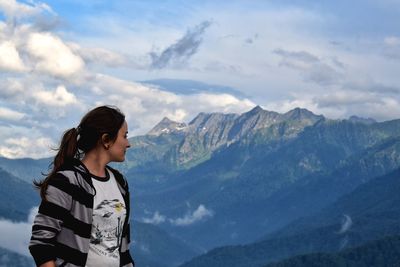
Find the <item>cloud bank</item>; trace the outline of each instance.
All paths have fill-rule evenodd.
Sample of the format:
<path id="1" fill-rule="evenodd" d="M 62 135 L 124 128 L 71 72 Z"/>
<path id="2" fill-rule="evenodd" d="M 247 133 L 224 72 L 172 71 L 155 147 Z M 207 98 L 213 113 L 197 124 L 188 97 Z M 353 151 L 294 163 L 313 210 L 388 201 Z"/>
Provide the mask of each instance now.
<path id="1" fill-rule="evenodd" d="M 34 207 L 30 211 L 27 222 L 13 222 L 9 220 L 0 219 L 0 246 L 11 251 L 30 257 L 30 254 L 28 248 L 31 232 L 33 221 L 38 211 L 38 207 Z"/>
<path id="2" fill-rule="evenodd" d="M 146 223 L 157 224 L 168 222 L 173 225 L 178 226 L 187 226 L 205 220 L 214 216 L 214 212 L 213 211 L 208 209 L 202 204 L 200 204 L 197 209 L 192 212 L 188 212 L 183 216 L 178 218 L 172 219 L 174 218 L 168 218 L 164 215 L 162 215 L 157 211 L 155 212 L 151 218 L 143 218 L 142 221 Z"/>
<path id="3" fill-rule="evenodd" d="M 6 18 L 5 22 L 0 21 L 0 69 L 5 72 L 0 77 L 0 125 L 2 129 L 0 145 L 0 156 L 13 157 L 32 157 L 37 158 L 50 156 L 54 153 L 49 147 L 55 147 L 64 131 L 68 128 L 75 127 L 85 112 L 97 105 L 108 104 L 119 106 L 127 115 L 130 132 L 134 134 L 144 134 L 165 116 L 181 121 L 190 120 L 205 109 L 219 111 L 245 111 L 255 105 L 251 100 L 239 99 L 229 94 L 207 93 L 199 93 L 195 95 L 183 95 L 165 91 L 110 74 L 102 73 L 102 67 L 146 67 L 141 63 L 135 64 L 131 56 L 101 47 L 82 45 L 67 39 L 51 27 L 37 27 L 37 21 L 51 18 L 55 13 L 48 5 L 34 2 L 28 4 L 11 1 L 3 1 L 0 8 Z M 153 68 L 167 68 L 167 66 L 185 63 L 198 51 L 204 32 L 212 23 L 205 21 L 190 29 L 175 43 L 171 45 L 159 54 L 152 54 L 152 63 L 147 65 L 149 71 Z M 32 140 L 36 141 L 32 148 Z"/>

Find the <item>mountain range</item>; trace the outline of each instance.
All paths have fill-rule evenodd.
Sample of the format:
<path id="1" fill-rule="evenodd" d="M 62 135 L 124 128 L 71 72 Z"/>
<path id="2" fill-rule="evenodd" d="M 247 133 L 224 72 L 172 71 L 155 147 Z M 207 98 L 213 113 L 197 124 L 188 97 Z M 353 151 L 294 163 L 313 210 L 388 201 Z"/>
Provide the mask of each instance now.
<path id="1" fill-rule="evenodd" d="M 297 256 L 277 263 L 272 263 L 265 266 L 266 267 L 318 267 L 322 266 L 331 267 L 341 266 L 356 267 L 375 267 L 390 266 L 394 267 L 399 265 L 400 259 L 400 236 L 391 236 L 367 243 L 362 246 L 345 250 L 337 253 L 313 253 L 313 254 Z"/>
<path id="2" fill-rule="evenodd" d="M 381 177 L 377 177 L 362 185 L 353 191 L 341 197 L 336 201 L 315 214 L 295 220 L 281 229 L 264 237 L 258 241 L 251 244 L 217 248 L 181 266 L 189 267 L 200 266 L 263 266 L 272 261 L 276 261 L 297 255 L 320 252 L 333 252 L 340 253 L 344 249 L 348 249 L 389 236 L 395 236 L 400 234 L 399 220 L 400 214 L 398 189 L 400 189 L 400 168 Z"/>
<path id="3" fill-rule="evenodd" d="M 283 114 L 265 110 L 258 106 L 243 114 L 201 113 L 188 123 L 173 121 L 165 117 L 147 133 L 130 139 L 132 147 L 127 153 L 127 161 L 114 165 L 125 174 L 132 188 L 133 234 L 133 250 L 139 266 L 159 267 L 186 266 L 263 266 L 269 263 L 301 254 L 322 252 L 335 253 L 392 235 L 400 234 L 395 226 L 399 221 L 396 205 L 400 204 L 395 194 L 400 165 L 400 120 L 381 122 L 355 117 L 342 120 L 331 120 L 299 107 Z M 29 183 L 42 172 L 46 172 L 51 159 L 10 159 L 0 158 L 1 179 L 10 181 L 10 202 L 21 202 L 21 208 L 0 209 L 0 215 L 7 218 L 22 219 L 29 211 L 28 203 L 35 204 L 38 199 Z M 345 232 L 338 234 L 345 225 L 352 225 Z M 19 186 L 16 181 L 26 181 Z M 14 192 L 19 189 L 29 191 Z"/>

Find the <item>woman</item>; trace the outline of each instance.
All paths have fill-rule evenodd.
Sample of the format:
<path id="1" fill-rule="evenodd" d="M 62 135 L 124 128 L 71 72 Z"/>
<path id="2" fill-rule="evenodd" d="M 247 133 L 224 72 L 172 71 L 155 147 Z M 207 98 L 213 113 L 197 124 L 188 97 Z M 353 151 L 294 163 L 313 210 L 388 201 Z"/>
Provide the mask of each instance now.
<path id="1" fill-rule="evenodd" d="M 83 117 L 78 127 L 70 129 L 64 133 L 58 152 L 53 161 L 53 167 L 48 176 L 42 181 L 33 183 L 39 188 L 42 200 L 32 228 L 32 235 L 29 248 L 37 266 L 43 267 L 58 266 L 72 266 L 133 267 L 134 263 L 129 253 L 130 231 L 130 216 L 129 193 L 127 182 L 120 173 L 107 165 L 111 162 L 121 162 L 125 160 L 125 153 L 130 146 L 127 136 L 128 130 L 124 115 L 116 108 L 108 106 L 101 106 L 90 111 Z"/>

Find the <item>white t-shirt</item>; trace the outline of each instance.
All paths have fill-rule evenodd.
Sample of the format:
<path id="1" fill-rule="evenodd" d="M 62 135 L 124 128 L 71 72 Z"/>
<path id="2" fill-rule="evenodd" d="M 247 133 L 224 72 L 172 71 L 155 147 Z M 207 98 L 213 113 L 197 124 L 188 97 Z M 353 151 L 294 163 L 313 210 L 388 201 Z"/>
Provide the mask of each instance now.
<path id="1" fill-rule="evenodd" d="M 92 179 L 93 185 L 96 190 L 96 195 L 94 196 L 93 219 L 89 250 L 86 265 L 86 267 L 96 267 L 100 266 L 105 267 L 119 267 L 120 260 L 119 249 L 122 238 L 122 230 L 126 215 L 126 206 L 114 176 L 107 168 L 106 173 L 106 177 L 97 177 L 92 174 Z"/>

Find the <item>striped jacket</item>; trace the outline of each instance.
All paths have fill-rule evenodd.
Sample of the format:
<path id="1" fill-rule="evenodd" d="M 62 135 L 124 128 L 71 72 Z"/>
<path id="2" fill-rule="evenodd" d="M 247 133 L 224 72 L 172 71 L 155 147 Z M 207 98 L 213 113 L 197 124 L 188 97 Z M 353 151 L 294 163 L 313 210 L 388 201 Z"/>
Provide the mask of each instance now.
<path id="1" fill-rule="evenodd" d="M 94 197 L 95 192 L 89 172 L 85 166 L 79 161 L 75 160 L 73 164 L 61 168 L 49 181 L 46 197 L 46 201 L 42 200 L 38 213 L 35 218 L 32 228 L 32 234 L 29 246 L 29 249 L 35 261 L 37 266 L 51 260 L 55 261 L 57 266 L 73 267 L 80 266 L 85 266 L 89 249 L 89 244 L 91 232 Z M 119 249 L 120 255 L 120 266 L 127 267 L 133 267 L 134 263 L 130 255 L 129 249 L 130 237 L 130 202 L 128 184 L 125 178 L 117 171 L 107 166 L 107 168 L 113 172 L 122 195 L 125 202 L 127 213 L 122 232 L 122 243 Z"/>

